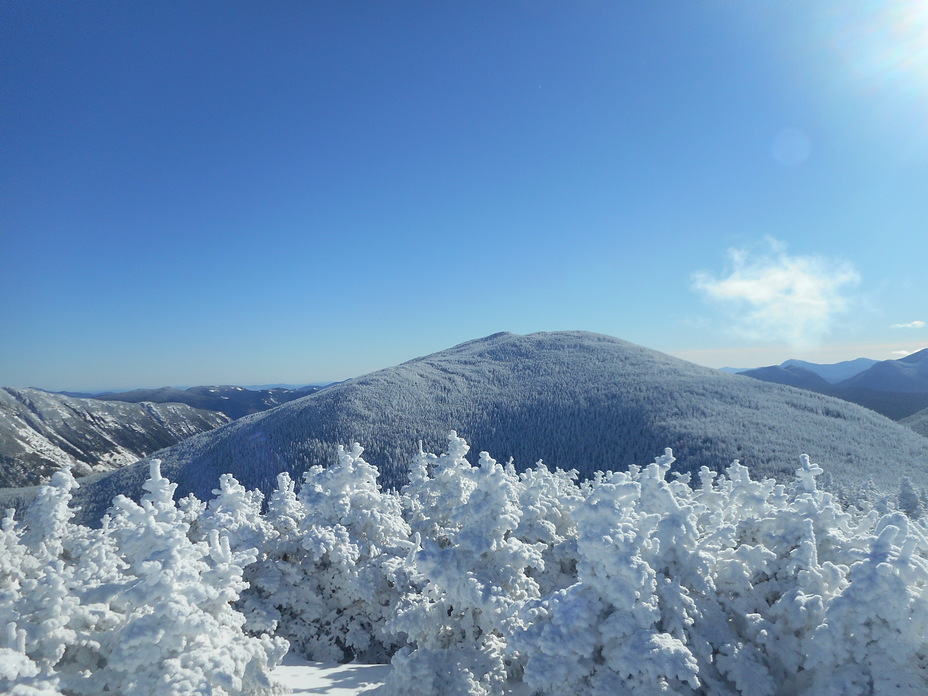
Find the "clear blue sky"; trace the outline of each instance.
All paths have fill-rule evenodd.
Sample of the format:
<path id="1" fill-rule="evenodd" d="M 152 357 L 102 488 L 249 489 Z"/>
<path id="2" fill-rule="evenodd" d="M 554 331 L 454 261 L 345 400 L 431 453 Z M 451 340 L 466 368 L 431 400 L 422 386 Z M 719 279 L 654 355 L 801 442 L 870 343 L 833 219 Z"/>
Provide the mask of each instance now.
<path id="1" fill-rule="evenodd" d="M 353 376 L 498 331 L 580 329 L 606 333 L 711 366 L 757 366 L 800 356 L 826 363 L 861 356 L 887 359 L 928 345 L 928 7 L 924 3 L 707 1 L 551 2 L 58 2 L 4 0 L 0 19 L 0 384 L 69 390 L 225 383 L 314 382 Z"/>

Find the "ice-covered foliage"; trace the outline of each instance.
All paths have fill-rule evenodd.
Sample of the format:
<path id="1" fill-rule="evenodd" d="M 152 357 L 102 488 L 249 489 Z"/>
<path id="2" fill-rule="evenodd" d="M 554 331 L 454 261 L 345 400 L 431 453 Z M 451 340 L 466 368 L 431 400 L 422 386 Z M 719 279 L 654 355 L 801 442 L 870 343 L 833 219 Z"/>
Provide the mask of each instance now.
<path id="1" fill-rule="evenodd" d="M 787 487 L 769 480 L 754 481 L 737 461 L 720 477 L 703 468 L 698 486 L 666 480 L 671 454 L 639 471 L 605 475 L 589 487 L 589 494 L 577 511 L 579 548 L 578 583 L 564 590 L 522 606 L 523 627 L 510 637 L 509 647 L 525 658 L 524 681 L 540 693 L 611 694 L 615 693 L 736 694 L 920 694 L 928 689 L 925 659 L 928 649 L 924 622 L 928 547 L 921 528 L 900 513 L 882 517 L 846 511 L 828 494 L 817 490 L 815 479 L 823 471 L 804 456 L 793 486 Z"/>
<path id="2" fill-rule="evenodd" d="M 242 579 L 243 567 L 256 559 L 256 549 L 232 549 L 227 537 L 212 529 L 206 542 L 189 538 L 188 525 L 173 499 L 174 487 L 154 465 L 139 504 L 121 496 L 114 501 L 113 513 L 99 529 L 92 530 L 70 523 L 69 493 L 77 484 L 67 471 L 58 472 L 41 491 L 20 528 L 10 515 L 4 520 L 0 541 L 3 545 L 0 563 L 0 692 L 21 695 L 65 693 L 71 696 L 138 693 L 239 695 L 276 693 L 268 675 L 287 650 L 286 642 L 279 638 L 248 636 L 241 630 L 245 618 L 231 606 L 245 585 Z"/>
<path id="3" fill-rule="evenodd" d="M 378 471 L 363 460 L 361 446 L 355 445 L 350 451 L 339 447 L 336 463 L 328 468 L 312 467 L 306 474 L 298 497 L 289 476 L 282 474 L 270 500 L 268 522 L 276 536 L 266 545 L 256 571 L 249 574 L 252 586 L 242 599 L 252 630 L 275 630 L 311 659 L 340 661 L 356 657 L 374 661 L 387 659 L 397 647 L 396 637 L 385 630 L 391 612 L 411 582 L 406 561 L 412 547 L 409 527 L 403 518 L 399 498 L 394 494 L 381 491 L 377 483 Z"/>
<path id="4" fill-rule="evenodd" d="M 393 656 L 393 670 L 379 694 L 498 694 L 508 681 L 523 681 L 535 694 L 679 694 L 735 696 L 793 694 L 923 694 L 928 690 L 926 627 L 928 549 L 923 526 L 902 513 L 848 510 L 816 484 L 823 470 L 803 455 L 792 484 L 750 479 L 748 469 L 736 461 L 721 474 L 704 467 L 695 478 L 670 474 L 673 456 L 669 450 L 649 466 L 601 474 L 579 486 L 572 476 L 539 465 L 520 474 L 482 453 L 476 467 L 467 462 L 467 444 L 452 433 L 445 455 L 418 454 L 400 497 L 415 549 L 406 555 L 400 544 L 390 552 L 410 578 L 398 601 L 395 588 L 380 601 L 400 649 Z M 336 506 L 317 505 L 336 521 Z M 374 479 L 355 476 L 363 490 Z"/>
<path id="5" fill-rule="evenodd" d="M 484 452 L 471 464 L 467 442 L 452 433 L 441 456 L 421 451 L 412 459 L 407 484 L 399 491 L 383 491 L 360 446 L 339 450 L 332 466 L 309 468 L 300 487 L 285 473 L 266 502 L 228 475 L 205 504 L 189 497 L 175 504 L 173 485 L 153 466 L 140 502 L 118 497 L 100 530 L 73 524 L 69 502 L 75 484 L 67 471 L 55 476 L 20 525 L 10 514 L 0 527 L 0 692 L 26 696 L 38 694 L 165 693 L 261 694 L 273 691 L 266 677 L 289 640 L 295 650 L 316 659 L 392 661 L 392 672 L 378 693 L 384 696 L 491 696 L 520 681 L 533 696 L 671 694 L 697 696 L 914 696 L 928 693 L 928 544 L 925 521 L 908 516 L 918 499 L 903 488 L 898 503 L 862 510 L 846 506 L 820 487 L 824 469 L 803 455 L 791 481 L 755 480 L 737 460 L 720 472 L 704 467 L 692 474 L 674 473 L 670 449 L 649 465 L 600 473 L 579 484 L 576 475 L 537 465 L 520 473 Z"/>
<path id="6" fill-rule="evenodd" d="M 512 467 L 503 467 L 484 452 L 476 469 L 464 459 L 468 445 L 452 432 L 447 453 L 423 466 L 431 458 L 421 455 L 404 495 L 420 545 L 413 557 L 421 588 L 416 593 L 408 593 L 399 607 L 390 628 L 406 635 L 409 645 L 394 657 L 394 668 L 384 689 L 387 694 L 498 694 L 509 677 L 503 632 L 514 607 L 539 595 L 539 587 L 528 571 L 543 569 L 542 543 L 526 543 L 514 535 L 523 515 L 519 505 L 519 478 Z"/>

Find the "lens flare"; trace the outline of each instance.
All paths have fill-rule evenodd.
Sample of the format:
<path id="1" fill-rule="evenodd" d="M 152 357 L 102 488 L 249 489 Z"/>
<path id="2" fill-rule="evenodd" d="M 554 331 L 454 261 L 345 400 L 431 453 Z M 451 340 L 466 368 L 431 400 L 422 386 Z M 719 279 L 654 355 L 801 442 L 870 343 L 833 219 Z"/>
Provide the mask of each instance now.
<path id="1" fill-rule="evenodd" d="M 928 145 L 928 3 L 921 0 L 908 0 L 893 2 L 871 1 L 856 3 L 834 3 L 824 17 L 829 42 L 848 68 L 848 78 L 854 88 L 871 98 L 875 107 L 892 125 Z"/>

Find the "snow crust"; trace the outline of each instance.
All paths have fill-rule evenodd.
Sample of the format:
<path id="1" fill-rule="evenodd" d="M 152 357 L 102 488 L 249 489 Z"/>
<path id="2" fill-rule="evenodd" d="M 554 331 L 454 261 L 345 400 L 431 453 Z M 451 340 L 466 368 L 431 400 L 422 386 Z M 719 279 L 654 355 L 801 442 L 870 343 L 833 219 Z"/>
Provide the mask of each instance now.
<path id="1" fill-rule="evenodd" d="M 273 672 L 273 678 L 285 688 L 285 692 L 294 696 L 317 694 L 324 694 L 328 696 L 356 696 L 380 685 L 384 682 L 391 666 L 380 664 L 373 665 L 354 663 L 345 664 L 312 662 L 290 653 Z"/>
<path id="2" fill-rule="evenodd" d="M 310 467 L 299 486 L 284 472 L 268 499 L 224 475 L 210 500 L 174 499 L 175 487 L 153 462 L 140 501 L 117 496 L 100 530 L 74 524 L 70 500 L 78 484 L 67 469 L 55 474 L 20 521 L 9 512 L 0 527 L 0 692 L 13 695 L 194 694 L 368 693 L 374 696 L 619 695 L 760 696 L 913 696 L 928 693 L 928 528 L 899 509 L 863 510 L 845 506 L 817 485 L 824 470 L 803 454 L 791 483 L 753 479 L 737 460 L 720 473 L 703 466 L 694 476 L 671 474 L 674 457 L 669 449 L 649 465 L 598 474 L 579 484 L 577 473 L 548 469 L 542 462 L 522 473 L 482 452 L 472 464 L 467 443 L 452 432 L 442 455 L 420 451 L 409 464 L 408 483 L 400 490 L 383 490 L 360 445 L 340 449 L 331 467 Z M 300 663 L 298 658 L 343 666 L 335 668 Z"/>

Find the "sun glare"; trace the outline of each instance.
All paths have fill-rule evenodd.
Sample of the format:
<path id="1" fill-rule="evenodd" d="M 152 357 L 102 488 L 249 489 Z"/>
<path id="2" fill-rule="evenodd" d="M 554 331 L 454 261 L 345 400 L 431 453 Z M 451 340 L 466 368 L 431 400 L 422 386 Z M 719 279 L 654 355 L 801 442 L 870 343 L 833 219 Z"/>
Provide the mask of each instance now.
<path id="1" fill-rule="evenodd" d="M 849 79 L 878 105 L 881 112 L 899 126 L 915 130 L 919 139 L 928 145 L 928 3 L 919 0 L 902 2 L 869 1 L 857 4 L 853 10 L 846 4 L 835 4 L 827 16 L 827 30 L 831 44 L 848 67 Z"/>

